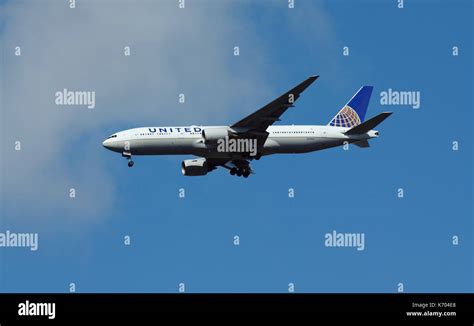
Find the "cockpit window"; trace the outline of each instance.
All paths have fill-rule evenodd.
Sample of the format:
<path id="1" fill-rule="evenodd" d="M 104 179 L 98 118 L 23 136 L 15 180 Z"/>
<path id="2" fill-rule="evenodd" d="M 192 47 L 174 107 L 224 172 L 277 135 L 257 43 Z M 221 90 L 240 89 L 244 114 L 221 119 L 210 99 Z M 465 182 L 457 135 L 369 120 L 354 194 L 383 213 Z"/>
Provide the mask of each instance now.
<path id="1" fill-rule="evenodd" d="M 108 139 L 112 138 L 116 138 L 117 137 L 116 133 L 115 135 L 112 135 L 107 138 Z"/>

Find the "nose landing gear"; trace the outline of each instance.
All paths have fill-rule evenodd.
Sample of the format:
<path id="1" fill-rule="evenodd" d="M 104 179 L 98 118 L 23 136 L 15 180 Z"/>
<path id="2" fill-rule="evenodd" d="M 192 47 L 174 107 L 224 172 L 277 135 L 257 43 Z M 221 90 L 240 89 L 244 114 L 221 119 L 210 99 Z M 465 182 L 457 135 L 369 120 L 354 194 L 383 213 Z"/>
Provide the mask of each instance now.
<path id="1" fill-rule="evenodd" d="M 127 152 L 123 152 L 122 155 L 122 156 L 126 158 L 128 162 L 128 167 L 133 167 L 134 163 L 132 159 L 131 158 L 131 153 Z"/>

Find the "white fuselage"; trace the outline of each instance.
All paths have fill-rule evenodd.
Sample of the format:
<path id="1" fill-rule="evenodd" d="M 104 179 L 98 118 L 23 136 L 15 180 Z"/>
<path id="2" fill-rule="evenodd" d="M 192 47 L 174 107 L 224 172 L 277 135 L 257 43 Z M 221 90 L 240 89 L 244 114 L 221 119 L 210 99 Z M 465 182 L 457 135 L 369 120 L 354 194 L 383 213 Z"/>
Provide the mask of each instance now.
<path id="1" fill-rule="evenodd" d="M 217 128 L 230 128 L 226 126 L 188 126 L 186 127 L 146 127 L 130 129 L 119 132 L 111 136 L 102 143 L 105 147 L 115 152 L 128 153 L 132 155 L 169 155 L 188 154 L 211 158 L 246 156 L 239 153 L 217 151 L 216 145 L 206 142 L 202 134 L 202 130 Z M 350 135 L 343 134 L 350 128 L 312 125 L 279 125 L 267 127 L 268 136 L 263 145 L 258 143 L 259 155 L 267 155 L 281 153 L 302 153 L 314 151 L 372 138 L 379 136 L 374 129 L 364 134 Z"/>

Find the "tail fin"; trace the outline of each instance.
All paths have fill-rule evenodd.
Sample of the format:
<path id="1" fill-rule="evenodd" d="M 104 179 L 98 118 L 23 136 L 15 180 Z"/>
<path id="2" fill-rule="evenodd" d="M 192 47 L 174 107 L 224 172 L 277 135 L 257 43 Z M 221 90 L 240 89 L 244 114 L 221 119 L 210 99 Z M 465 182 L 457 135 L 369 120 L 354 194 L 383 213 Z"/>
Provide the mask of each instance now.
<path id="1" fill-rule="evenodd" d="M 362 86 L 359 90 L 351 99 L 337 114 L 331 121 L 328 125 L 332 126 L 343 127 L 347 127 L 351 128 L 360 124 L 364 121 L 365 116 L 370 99 L 373 88 L 373 86 Z"/>

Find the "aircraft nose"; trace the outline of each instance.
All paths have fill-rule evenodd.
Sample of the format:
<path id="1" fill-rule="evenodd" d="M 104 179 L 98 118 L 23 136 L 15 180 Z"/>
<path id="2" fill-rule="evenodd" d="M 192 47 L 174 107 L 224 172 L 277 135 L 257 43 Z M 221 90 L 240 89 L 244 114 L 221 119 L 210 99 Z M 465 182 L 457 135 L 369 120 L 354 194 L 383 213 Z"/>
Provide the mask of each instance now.
<path id="1" fill-rule="evenodd" d="M 110 149 L 110 144 L 109 139 L 105 139 L 107 140 L 104 140 L 102 144 L 103 146 L 104 147 L 108 149 Z"/>

